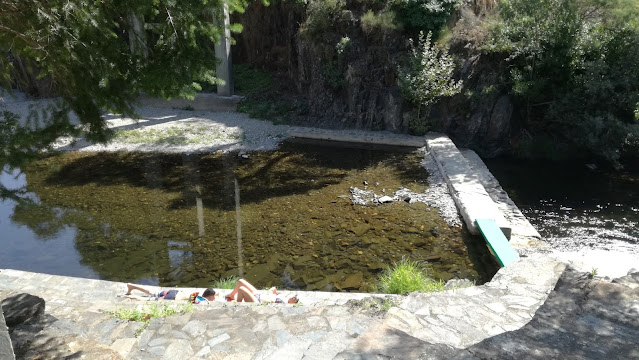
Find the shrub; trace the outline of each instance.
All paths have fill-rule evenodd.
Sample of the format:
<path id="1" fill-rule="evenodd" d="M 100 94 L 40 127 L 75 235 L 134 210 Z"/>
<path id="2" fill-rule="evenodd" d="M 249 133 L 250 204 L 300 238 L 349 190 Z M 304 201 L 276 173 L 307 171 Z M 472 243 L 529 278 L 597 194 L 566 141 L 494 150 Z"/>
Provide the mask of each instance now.
<path id="1" fill-rule="evenodd" d="M 432 105 L 441 97 L 454 95 L 461 91 L 462 81 L 453 81 L 452 74 L 455 66 L 452 58 L 446 50 L 441 50 L 431 42 L 432 32 L 425 37 L 421 32 L 417 46 L 411 38 L 411 56 L 406 67 L 398 67 L 398 80 L 401 91 L 408 100 L 418 105 L 417 119 L 413 120 L 413 129 L 416 134 L 428 128 L 423 125 L 426 120 L 421 118 L 421 106 L 426 108 L 425 115 L 427 116 Z"/>
<path id="2" fill-rule="evenodd" d="M 346 36 L 343 36 L 340 41 L 336 44 L 335 49 L 338 56 L 338 57 L 343 55 L 348 47 L 351 45 L 351 41 L 350 37 Z"/>
<path id="3" fill-rule="evenodd" d="M 399 262 L 393 265 L 395 266 L 386 268 L 380 277 L 378 284 L 375 290 L 382 293 L 399 294 L 415 291 L 431 292 L 442 291 L 444 288 L 444 282 L 434 280 L 428 276 L 425 270 L 416 262 L 404 259 Z"/>
<path id="4" fill-rule="evenodd" d="M 392 11 L 383 11 L 377 14 L 375 14 L 372 10 L 368 10 L 362 17 L 360 21 L 361 26 L 364 33 L 368 36 L 375 35 L 373 34 L 385 35 L 394 30 L 397 29 L 397 25 L 395 17 L 395 13 Z"/>
<path id="5" fill-rule="evenodd" d="M 605 7 L 600 11 L 591 11 L 593 5 L 587 1 L 567 0 L 514 0 L 500 3 L 500 19 L 491 29 L 484 50 L 489 53 L 497 53 L 504 57 L 510 70 L 508 88 L 520 105 L 525 129 L 537 135 L 552 138 L 555 142 L 569 145 L 575 153 L 591 156 L 616 164 L 620 156 L 620 151 L 629 135 L 636 134 L 634 113 L 639 96 L 639 57 L 635 51 L 639 46 L 639 27 L 631 21 L 623 21 L 609 14 L 612 10 Z"/>
<path id="6" fill-rule="evenodd" d="M 341 15 L 341 11 L 345 8 L 345 4 L 344 0 L 309 0 L 307 4 L 307 18 L 300 28 L 300 32 L 305 35 L 315 38 L 322 38 L 325 33 L 330 31 L 338 21 Z"/>
<path id="7" fill-rule="evenodd" d="M 277 93 L 266 93 L 262 92 L 252 96 L 250 94 L 240 101 L 237 107 L 237 111 L 239 112 L 248 114 L 251 118 L 254 118 L 271 121 L 275 124 L 288 124 L 290 121 L 290 115 L 295 109 L 288 99 L 279 97 Z"/>
<path id="8" fill-rule="evenodd" d="M 332 89 L 337 90 L 346 84 L 346 81 L 343 73 L 338 63 L 332 60 L 323 66 L 323 72 L 326 82 Z"/>
<path id="9" fill-rule="evenodd" d="M 273 79 L 270 73 L 262 70 L 252 68 L 247 64 L 237 64 L 233 66 L 233 76 L 235 92 L 239 94 L 246 95 L 267 89 L 273 85 Z"/>

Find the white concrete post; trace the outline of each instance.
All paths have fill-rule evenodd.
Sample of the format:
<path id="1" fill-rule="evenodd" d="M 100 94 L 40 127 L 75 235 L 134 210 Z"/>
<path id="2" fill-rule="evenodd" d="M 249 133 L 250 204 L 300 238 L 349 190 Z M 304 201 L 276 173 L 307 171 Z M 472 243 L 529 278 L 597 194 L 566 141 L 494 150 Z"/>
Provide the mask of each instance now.
<path id="1" fill-rule="evenodd" d="M 135 54 L 138 53 L 145 57 L 149 56 L 148 55 L 148 50 L 146 44 L 146 36 L 144 28 L 144 17 L 142 16 L 138 17 L 135 13 L 128 13 L 128 20 L 131 28 L 128 34 L 129 36 L 129 40 L 131 53 Z"/>
<path id="2" fill-rule="evenodd" d="M 223 35 L 220 37 L 219 41 L 215 46 L 215 54 L 218 61 L 216 68 L 216 77 L 224 82 L 224 85 L 217 85 L 217 93 L 221 96 L 229 96 L 233 95 L 232 66 L 231 58 L 230 25 L 230 19 L 228 7 L 228 3 L 225 2 L 223 12 L 223 19 L 221 19 L 224 27 Z"/>

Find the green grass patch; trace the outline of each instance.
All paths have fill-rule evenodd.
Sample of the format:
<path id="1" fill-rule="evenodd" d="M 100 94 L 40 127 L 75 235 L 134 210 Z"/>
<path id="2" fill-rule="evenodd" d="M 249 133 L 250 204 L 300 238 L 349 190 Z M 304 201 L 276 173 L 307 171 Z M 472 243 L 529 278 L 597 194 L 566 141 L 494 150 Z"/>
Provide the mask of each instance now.
<path id="1" fill-rule="evenodd" d="M 135 335 L 139 336 L 148 325 L 152 318 L 165 317 L 178 314 L 183 314 L 194 311 L 193 303 L 187 302 L 181 302 L 177 304 L 159 303 L 155 302 L 151 304 L 146 304 L 140 308 L 120 308 L 108 313 L 112 316 L 121 320 L 130 321 L 143 322 L 144 324 L 137 330 Z"/>
<path id="2" fill-rule="evenodd" d="M 398 263 L 394 264 L 394 266 L 386 268 L 381 275 L 375 289 L 377 292 L 393 294 L 404 294 L 408 292 L 418 291 L 425 292 L 435 292 L 444 290 L 444 284 L 441 280 L 437 281 L 429 277 L 426 271 L 418 262 L 403 259 Z"/>
<path id="3" fill-rule="evenodd" d="M 213 282 L 212 286 L 213 288 L 222 289 L 234 289 L 234 288 L 236 284 L 239 279 L 239 277 L 235 276 L 225 278 L 221 278 Z"/>

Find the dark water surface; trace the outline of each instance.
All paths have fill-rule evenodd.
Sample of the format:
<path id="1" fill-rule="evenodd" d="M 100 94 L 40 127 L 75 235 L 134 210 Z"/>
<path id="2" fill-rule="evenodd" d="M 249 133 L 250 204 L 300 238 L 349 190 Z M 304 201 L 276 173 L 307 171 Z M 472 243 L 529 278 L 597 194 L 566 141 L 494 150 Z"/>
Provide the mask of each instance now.
<path id="1" fill-rule="evenodd" d="M 438 279 L 469 278 L 480 283 L 487 280 L 495 269 L 481 242 L 471 240 L 464 229 L 448 226 L 435 210 L 420 203 L 410 204 L 403 202 L 367 207 L 351 205 L 349 190 L 351 186 L 363 187 L 364 180 L 377 194 L 391 193 L 402 185 L 416 192 L 425 191 L 427 173 L 420 165 L 421 153 L 328 147 L 286 143 L 278 151 L 230 154 L 64 153 L 34 162 L 21 175 L 4 173 L 0 179 L 7 188 L 19 188 L 26 184 L 27 200 L 6 200 L 0 203 L 0 267 L 55 274 L 169 286 L 210 286 L 213 280 L 240 274 L 259 287 L 275 286 L 313 290 L 368 291 L 382 269 L 403 257 L 428 263 L 432 275 Z M 242 236 L 238 238 L 235 186 L 237 180 Z"/>
<path id="2" fill-rule="evenodd" d="M 526 162 L 504 159 L 493 159 L 485 161 L 487 166 L 513 200 L 536 228 L 555 248 L 562 250 L 578 250 L 585 247 L 608 249 L 622 247 L 636 252 L 639 245 L 639 172 L 617 172 L 588 169 L 584 164 L 551 164 L 539 162 Z"/>

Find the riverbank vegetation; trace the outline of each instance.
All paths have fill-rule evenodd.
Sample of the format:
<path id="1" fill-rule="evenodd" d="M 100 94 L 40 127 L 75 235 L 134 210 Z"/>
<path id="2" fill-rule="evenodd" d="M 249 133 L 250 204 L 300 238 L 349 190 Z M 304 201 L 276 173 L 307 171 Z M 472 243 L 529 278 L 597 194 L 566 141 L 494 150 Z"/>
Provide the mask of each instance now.
<path id="1" fill-rule="evenodd" d="M 566 156 L 575 156 L 584 151 L 612 163 L 619 161 L 621 152 L 636 147 L 639 128 L 636 117 L 639 95 L 639 30 L 637 22 L 639 14 L 639 5 L 635 2 L 619 0 L 608 1 L 588 0 L 511 0 L 500 2 L 498 11 L 488 25 L 489 32 L 480 50 L 485 54 L 497 56 L 505 69 L 500 85 L 516 99 L 523 129 L 530 132 L 531 139 L 522 139 L 517 149 L 525 154 L 554 158 Z"/>
<path id="2" fill-rule="evenodd" d="M 382 2 L 375 0 L 275 0 L 267 6 L 260 2 L 231 2 L 235 45 L 233 49 L 238 91 L 247 95 L 239 110 L 278 122 L 325 127 L 423 133 L 430 129 L 448 134 L 458 145 L 473 148 L 486 158 L 511 153 L 525 158 L 580 159 L 616 165 L 639 156 L 639 6 L 635 0 L 394 0 Z M 60 135 L 81 135 L 92 141 L 107 141 L 112 135 L 101 116 L 103 110 L 134 116 L 134 102 L 140 93 L 161 97 L 190 97 L 207 85 L 217 83 L 212 45 L 222 29 L 210 20 L 220 16 L 221 1 L 190 1 L 167 5 L 151 2 L 104 3 L 90 8 L 77 1 L 27 1 L 4 1 L 0 8 L 1 85 L 5 88 L 18 87 L 33 95 L 58 96 L 63 100 L 46 111 L 37 131 L 4 112 L 0 124 L 0 161 L 18 166 Z M 82 126 L 71 125 L 69 111 L 76 112 Z M 427 47 L 419 41 L 420 31 L 430 40 Z"/>
<path id="3" fill-rule="evenodd" d="M 521 157 L 560 160 L 577 159 L 617 166 L 625 159 L 639 156 L 639 56 L 635 50 L 639 45 L 639 4 L 631 0 L 480 0 L 464 1 L 442 0 L 380 1 L 312 0 L 306 2 L 274 1 L 272 12 L 262 7 L 249 7 L 247 17 L 237 17 L 245 26 L 246 32 L 238 35 L 237 60 L 280 75 L 279 80 L 292 90 L 279 98 L 295 98 L 287 112 L 286 121 L 331 127 L 355 127 L 376 130 L 383 129 L 421 134 L 430 129 L 446 133 L 459 145 L 470 147 L 487 157 L 509 154 Z M 262 49 L 262 56 L 243 52 L 242 43 L 256 44 L 263 39 L 278 52 Z M 451 84 L 452 91 L 439 91 L 425 82 L 411 81 L 432 73 L 431 80 Z M 429 46 L 410 47 L 410 40 L 417 45 L 420 31 L 433 36 Z M 260 25 L 272 33 L 257 34 L 250 29 Z M 286 36 L 290 42 L 265 39 L 269 34 L 275 38 Z M 297 23 L 279 30 L 289 17 Z M 416 93 L 429 95 L 426 101 Z M 259 18 L 262 24 L 249 20 Z"/>

